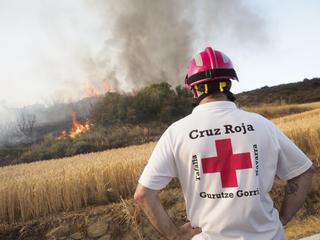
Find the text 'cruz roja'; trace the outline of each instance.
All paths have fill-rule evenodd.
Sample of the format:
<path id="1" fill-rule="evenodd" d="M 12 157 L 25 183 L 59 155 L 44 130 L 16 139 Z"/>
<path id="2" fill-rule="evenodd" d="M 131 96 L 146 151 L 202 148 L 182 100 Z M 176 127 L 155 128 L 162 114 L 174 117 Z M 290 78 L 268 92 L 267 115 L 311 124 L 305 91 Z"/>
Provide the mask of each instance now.
<path id="1" fill-rule="evenodd" d="M 248 132 L 255 131 L 255 130 L 251 124 L 246 124 L 242 123 L 241 125 L 224 125 L 223 128 L 206 129 L 204 130 L 195 129 L 190 131 L 189 134 L 190 139 L 195 139 L 210 136 L 215 136 L 223 134 L 227 134 L 240 133 L 245 134 Z"/>

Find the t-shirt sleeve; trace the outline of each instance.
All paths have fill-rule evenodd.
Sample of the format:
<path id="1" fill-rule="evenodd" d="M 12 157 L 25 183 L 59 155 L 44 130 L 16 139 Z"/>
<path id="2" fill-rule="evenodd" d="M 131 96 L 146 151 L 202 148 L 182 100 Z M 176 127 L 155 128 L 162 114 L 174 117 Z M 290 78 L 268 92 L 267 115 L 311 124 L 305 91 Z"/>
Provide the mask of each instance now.
<path id="1" fill-rule="evenodd" d="M 276 127 L 276 137 L 278 141 L 279 145 L 279 157 L 277 167 L 277 171 L 276 173 L 279 178 L 285 181 L 293 178 L 303 173 L 307 170 L 312 166 L 312 162 L 293 142 L 281 131 Z"/>
<path id="2" fill-rule="evenodd" d="M 173 152 L 171 142 L 172 141 L 168 128 L 161 137 L 158 142 L 139 180 L 140 184 L 148 188 L 155 190 L 159 190 L 165 187 L 169 183 L 172 178 L 177 176 L 177 171 Z"/>

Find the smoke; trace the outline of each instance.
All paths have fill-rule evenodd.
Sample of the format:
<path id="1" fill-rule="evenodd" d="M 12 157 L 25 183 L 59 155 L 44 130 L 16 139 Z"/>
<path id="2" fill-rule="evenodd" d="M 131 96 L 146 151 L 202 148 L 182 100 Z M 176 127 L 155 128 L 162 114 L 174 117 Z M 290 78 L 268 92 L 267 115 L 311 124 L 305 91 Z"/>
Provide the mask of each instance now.
<path id="1" fill-rule="evenodd" d="M 42 124 L 69 119 L 71 102 L 88 96 L 87 92 L 102 94 L 106 91 L 106 86 L 112 90 L 127 92 L 154 83 L 166 81 L 175 86 L 183 83 L 189 61 L 198 52 L 209 46 L 231 53 L 230 49 L 241 49 L 264 45 L 268 42 L 267 27 L 261 10 L 248 1 L 193 0 L 98 0 L 94 1 L 76 0 L 54 2 L 46 0 L 32 0 L 22 4 L 20 0 L 0 2 L 0 61 L 2 68 L 0 79 L 2 92 L 0 102 L 0 127 L 1 133 L 0 140 L 6 139 L 13 132 L 18 110 L 11 102 L 17 102 L 29 105 L 36 102 L 43 104 L 31 106 L 27 109 L 37 115 L 37 124 Z M 87 113 L 92 103 L 84 102 L 76 105 L 79 112 Z"/>
<path id="2" fill-rule="evenodd" d="M 74 24 L 73 34 L 66 35 L 59 27 L 62 23 L 53 25 L 57 28 L 58 37 L 62 32 L 64 41 L 68 42 L 68 35 L 73 36 L 68 44 L 70 48 L 74 47 L 68 58 L 69 63 L 69 71 L 73 73 L 68 78 L 64 77 L 63 83 L 54 93 L 56 99 L 63 99 L 70 102 L 83 96 L 87 96 L 88 89 L 93 89 L 101 95 L 105 92 L 104 86 L 106 82 L 113 90 L 127 92 L 150 84 L 165 81 L 174 86 L 183 84 L 189 62 L 194 55 L 208 46 L 232 53 L 231 49 L 242 55 L 241 49 L 248 49 L 267 44 L 268 38 L 266 31 L 267 27 L 261 9 L 246 1 L 231 0 L 227 1 L 211 0 L 161 0 L 157 1 L 143 0 L 96 0 L 93 5 L 81 0 L 78 5 L 76 17 L 73 21 L 68 21 L 68 29 Z M 81 25 L 81 12 L 85 12 L 84 16 L 92 18 Z M 89 36 L 84 38 L 83 29 L 96 29 L 89 31 Z M 82 82 L 77 88 L 73 87 L 75 82 Z M 93 36 L 98 31 L 99 35 Z"/>
<path id="3" fill-rule="evenodd" d="M 117 2 L 114 6 L 114 17 L 116 21 L 113 27 L 113 36 L 112 40 L 118 44 L 117 68 L 117 72 L 125 83 L 120 82 L 120 86 L 127 84 L 131 87 L 135 88 L 144 86 L 151 83 L 155 83 L 165 81 L 176 84 L 182 81 L 191 46 L 191 42 L 190 35 L 192 27 L 191 22 L 187 20 L 183 10 L 185 6 L 185 2 L 181 0 L 174 1 L 166 0 L 157 1 L 139 0 L 136 1 L 124 0 Z"/>
<path id="4" fill-rule="evenodd" d="M 207 0 L 194 1 L 188 0 L 163 0 L 159 1 L 139 0 L 132 1 L 128 0 L 113 1 L 111 5 L 105 6 L 107 19 L 113 19 L 112 36 L 108 41 L 117 52 L 111 79 L 116 88 L 127 89 L 141 87 L 151 83 L 166 81 L 173 85 L 183 84 L 187 66 L 191 58 L 197 51 L 202 50 L 208 45 L 227 47 L 229 45 L 234 48 L 239 47 L 239 42 L 243 46 L 260 45 L 262 41 L 266 42 L 265 23 L 255 8 L 251 8 L 242 1 L 233 0 L 229 1 Z"/>
<path id="5" fill-rule="evenodd" d="M 234 47 L 233 48 L 243 49 L 246 47 L 254 47 L 261 46 L 261 44 L 267 44 L 268 40 L 267 31 L 267 25 L 265 21 L 263 11 L 257 6 L 253 5 L 253 3 L 248 1 L 242 1 L 232 0 L 226 1 L 212 0 L 214 1 L 206 0 L 200 0 L 196 2 L 199 4 L 196 27 L 198 29 L 197 36 L 201 39 L 200 42 L 210 42 L 214 44 L 218 43 L 226 48 Z"/>
<path id="6" fill-rule="evenodd" d="M 31 0 L 22 5 L 19 0 L 0 2 L 0 49 L 1 53 L 0 62 L 3 70 L 0 74 L 1 88 L 1 96 L 10 106 L 12 102 L 22 105 L 38 102 L 47 105 L 73 101 L 85 97 L 87 88 L 93 88 L 101 95 L 104 91 L 104 85 L 110 85 L 112 90 L 129 91 L 153 83 L 166 81 L 173 85 L 183 84 L 187 66 L 192 56 L 209 45 L 224 51 L 230 49 L 240 49 L 244 46 L 250 47 L 265 44 L 268 38 L 262 11 L 250 1 L 188 0 L 134 0 L 98 0 L 94 1 L 76 0 L 54 2 L 46 0 Z"/>

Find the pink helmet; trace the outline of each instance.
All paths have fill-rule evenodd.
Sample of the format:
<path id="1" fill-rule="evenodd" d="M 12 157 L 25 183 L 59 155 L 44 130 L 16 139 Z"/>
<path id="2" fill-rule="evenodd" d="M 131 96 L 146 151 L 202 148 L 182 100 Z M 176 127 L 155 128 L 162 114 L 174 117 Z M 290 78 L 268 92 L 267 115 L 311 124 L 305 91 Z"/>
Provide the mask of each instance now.
<path id="1" fill-rule="evenodd" d="M 210 81 L 228 79 L 238 80 L 238 78 L 231 61 L 225 54 L 219 51 L 215 50 L 214 51 L 211 47 L 207 47 L 204 51 L 201 52 L 193 58 L 189 66 L 187 75 L 185 79 L 185 83 L 188 88 L 192 88 L 193 86 L 201 83 L 205 83 Z"/>

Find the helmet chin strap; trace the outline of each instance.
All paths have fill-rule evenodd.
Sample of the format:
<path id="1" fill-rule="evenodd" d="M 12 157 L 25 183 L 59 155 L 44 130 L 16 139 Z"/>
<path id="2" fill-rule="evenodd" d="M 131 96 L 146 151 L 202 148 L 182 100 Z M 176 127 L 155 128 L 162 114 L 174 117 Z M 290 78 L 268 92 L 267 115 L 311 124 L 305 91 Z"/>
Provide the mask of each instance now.
<path id="1" fill-rule="evenodd" d="M 226 94 L 229 101 L 235 102 L 236 98 L 233 93 L 229 90 L 224 90 L 223 92 Z"/>

